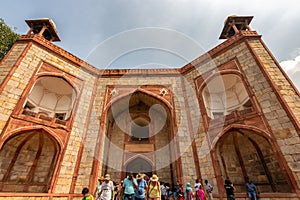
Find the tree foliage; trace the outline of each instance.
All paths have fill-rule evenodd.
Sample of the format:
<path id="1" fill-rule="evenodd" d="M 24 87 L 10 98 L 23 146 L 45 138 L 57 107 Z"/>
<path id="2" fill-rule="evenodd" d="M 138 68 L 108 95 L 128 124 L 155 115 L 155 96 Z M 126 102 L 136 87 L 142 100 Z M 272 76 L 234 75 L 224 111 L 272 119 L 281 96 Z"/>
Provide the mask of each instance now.
<path id="1" fill-rule="evenodd" d="M 0 18 L 0 61 L 2 60 L 4 56 L 5 56 L 19 36 L 20 35 L 14 32 L 16 30 L 14 27 L 13 31 L 9 26 L 7 26 L 2 18 Z"/>

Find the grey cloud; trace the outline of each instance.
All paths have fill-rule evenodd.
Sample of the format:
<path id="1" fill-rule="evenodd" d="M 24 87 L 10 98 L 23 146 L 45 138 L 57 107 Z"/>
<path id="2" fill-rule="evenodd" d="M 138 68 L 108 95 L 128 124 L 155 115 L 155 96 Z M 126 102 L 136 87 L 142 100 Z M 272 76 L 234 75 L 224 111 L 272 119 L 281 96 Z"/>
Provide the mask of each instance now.
<path id="1" fill-rule="evenodd" d="M 27 28 L 23 20 L 29 18 L 35 18 L 48 17 L 53 18 L 57 26 L 62 42 L 56 44 L 74 54 L 84 59 L 93 48 L 98 44 L 111 36 L 130 29 L 148 27 L 159 27 L 172 29 L 183 33 L 190 36 L 203 46 L 205 50 L 209 50 L 221 42 L 218 37 L 222 29 L 223 23 L 227 16 L 232 14 L 245 15 L 254 15 L 254 19 L 251 25 L 258 33 L 263 35 L 263 39 L 279 61 L 286 60 L 295 49 L 300 47 L 300 26 L 297 26 L 300 19 L 300 8 L 298 0 L 291 0 L 287 1 L 281 0 L 268 0 L 262 1 L 258 0 L 246 1 L 242 1 L 192 0 L 185 1 L 157 0 L 123 0 L 101 1 L 96 0 L 78 1 L 65 0 L 63 1 L 53 0 L 49 6 L 49 2 L 28 0 L 30 1 L 7 2 L 0 9 L 1 17 L 7 19 L 11 25 L 18 27 L 19 33 L 25 33 Z"/>

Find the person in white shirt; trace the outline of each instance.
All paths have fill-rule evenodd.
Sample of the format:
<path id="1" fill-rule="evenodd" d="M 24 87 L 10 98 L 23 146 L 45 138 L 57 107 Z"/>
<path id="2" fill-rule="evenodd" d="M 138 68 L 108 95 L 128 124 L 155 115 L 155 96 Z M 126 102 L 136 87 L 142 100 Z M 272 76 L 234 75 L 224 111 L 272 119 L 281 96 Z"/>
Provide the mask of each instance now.
<path id="1" fill-rule="evenodd" d="M 96 189 L 95 194 L 96 200 L 100 200 L 101 198 L 100 199 L 101 186 L 104 180 L 104 176 L 100 176 L 102 177 L 98 178 L 98 182 L 96 186 Z"/>
<path id="2" fill-rule="evenodd" d="M 104 178 L 104 182 L 101 184 L 101 188 L 100 195 L 101 200 L 111 200 L 113 196 L 113 192 L 114 188 L 113 182 L 110 179 L 110 175 L 108 174 L 106 174 Z"/>
<path id="3" fill-rule="evenodd" d="M 205 187 L 208 199 L 209 200 L 213 200 L 212 192 L 213 190 L 213 186 L 207 181 L 209 180 L 205 180 L 205 183 L 206 187 Z"/>

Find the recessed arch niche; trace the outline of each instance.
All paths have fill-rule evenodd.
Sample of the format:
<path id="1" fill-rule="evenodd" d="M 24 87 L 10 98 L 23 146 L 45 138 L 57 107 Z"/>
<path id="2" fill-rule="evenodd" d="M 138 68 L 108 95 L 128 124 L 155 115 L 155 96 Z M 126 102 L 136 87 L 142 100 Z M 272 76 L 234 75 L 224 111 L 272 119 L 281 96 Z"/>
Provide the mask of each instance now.
<path id="1" fill-rule="evenodd" d="M 142 173 L 146 174 L 150 177 L 152 174 L 153 167 L 152 166 L 148 161 L 140 157 L 138 157 L 130 161 L 126 166 L 126 172 L 132 172 L 136 174 L 138 173 Z"/>
<path id="2" fill-rule="evenodd" d="M 62 77 L 48 76 L 42 76 L 37 79 L 28 96 L 26 100 L 24 105 L 24 109 L 36 113 L 49 117 L 55 117 L 61 120 L 66 120 L 70 117 L 76 98 L 76 92 L 74 88 Z"/>
<path id="3" fill-rule="evenodd" d="M 220 138 L 216 145 L 218 162 L 221 169 L 223 179 L 230 179 L 234 184 L 236 193 L 242 193 L 246 192 L 245 184 L 248 177 L 258 188 L 261 193 L 272 193 L 279 192 L 286 193 L 291 192 L 291 187 L 289 184 L 288 178 L 284 172 L 285 170 L 281 169 L 278 158 L 275 154 L 275 150 L 266 138 L 252 130 L 242 129 L 231 129 Z"/>
<path id="4" fill-rule="evenodd" d="M 219 74 L 214 76 L 209 80 L 205 86 L 202 91 L 202 96 L 203 100 L 206 110 L 208 116 L 212 119 L 227 115 L 236 110 L 242 110 L 248 108 L 252 106 L 250 99 L 241 77 L 236 74 Z"/>
<path id="5" fill-rule="evenodd" d="M 152 170 L 165 175 L 165 177 L 160 177 L 171 183 L 171 173 L 177 169 L 174 165 L 172 171 L 170 166 L 175 159 L 174 151 L 174 145 L 169 145 L 172 139 L 173 139 L 170 108 L 160 99 L 148 92 L 138 90 L 120 98 L 113 103 L 107 112 L 106 133 L 107 133 L 104 148 L 105 161 L 103 167 L 105 173 L 109 173 L 113 178 L 118 179 L 126 174 L 126 167 L 124 164 L 131 158 L 141 154 L 153 161 Z M 145 129 L 140 140 L 132 140 L 132 133 L 134 133 L 134 129 L 138 130 Z"/>
<path id="6" fill-rule="evenodd" d="M 49 134 L 43 130 L 32 130 L 17 134 L 7 139 L 0 150 L 0 192 L 18 192 L 41 193 L 47 193 L 50 188 L 52 178 L 58 159 L 60 152 L 60 148 L 58 142 Z"/>

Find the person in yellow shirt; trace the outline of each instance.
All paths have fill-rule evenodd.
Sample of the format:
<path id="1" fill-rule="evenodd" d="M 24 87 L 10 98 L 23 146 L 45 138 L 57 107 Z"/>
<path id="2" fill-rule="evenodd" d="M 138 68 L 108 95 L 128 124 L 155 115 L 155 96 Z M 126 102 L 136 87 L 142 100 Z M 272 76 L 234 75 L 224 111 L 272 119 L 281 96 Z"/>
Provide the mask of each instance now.
<path id="1" fill-rule="evenodd" d="M 148 186 L 148 196 L 149 196 L 148 200 L 160 200 L 161 196 L 160 184 L 158 180 L 158 176 L 154 174 L 153 174 L 151 178 L 150 179 Z"/>
<path id="2" fill-rule="evenodd" d="M 89 194 L 89 190 L 86 186 L 85 188 L 83 188 L 82 193 L 83 197 L 82 200 L 94 200 L 94 199 L 93 195 Z"/>

